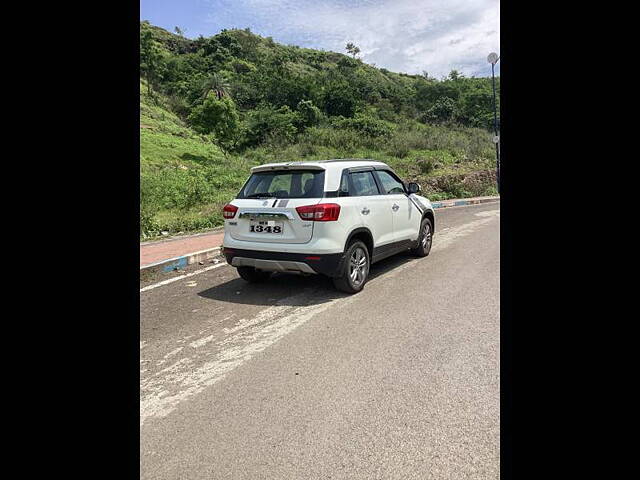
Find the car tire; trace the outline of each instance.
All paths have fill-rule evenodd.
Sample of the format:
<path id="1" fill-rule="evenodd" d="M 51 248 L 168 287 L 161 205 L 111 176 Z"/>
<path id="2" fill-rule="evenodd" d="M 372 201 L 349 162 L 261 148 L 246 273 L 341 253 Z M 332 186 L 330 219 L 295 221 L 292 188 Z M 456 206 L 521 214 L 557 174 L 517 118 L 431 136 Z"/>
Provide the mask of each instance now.
<path id="1" fill-rule="evenodd" d="M 424 218 L 421 223 L 420 229 L 420 233 L 418 239 L 418 246 L 414 249 L 410 250 L 412 254 L 419 257 L 424 257 L 429 255 L 432 246 L 433 230 L 432 223 L 428 218 Z"/>
<path id="2" fill-rule="evenodd" d="M 370 267 L 370 259 L 368 250 L 365 244 L 360 241 L 354 241 L 347 248 L 339 276 L 333 279 L 334 286 L 339 290 L 351 294 L 357 293 L 362 290 L 368 279 Z"/>
<path id="3" fill-rule="evenodd" d="M 259 283 L 268 280 L 272 273 L 267 271 L 262 270 L 258 270 L 253 267 L 242 266 L 244 267 L 237 267 L 238 274 L 241 278 L 250 283 Z"/>

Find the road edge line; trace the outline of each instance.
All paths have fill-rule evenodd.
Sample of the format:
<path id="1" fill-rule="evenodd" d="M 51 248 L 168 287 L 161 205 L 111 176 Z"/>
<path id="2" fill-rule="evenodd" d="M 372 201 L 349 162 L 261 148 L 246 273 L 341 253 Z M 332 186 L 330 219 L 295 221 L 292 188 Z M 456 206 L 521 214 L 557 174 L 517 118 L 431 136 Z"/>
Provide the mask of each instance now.
<path id="1" fill-rule="evenodd" d="M 164 280 L 160 282 L 153 284 L 147 286 L 140 289 L 140 293 L 154 289 L 158 287 L 166 285 L 198 274 L 204 273 L 208 271 L 228 265 L 227 263 L 219 263 L 214 265 L 192 272 L 172 278 Z"/>

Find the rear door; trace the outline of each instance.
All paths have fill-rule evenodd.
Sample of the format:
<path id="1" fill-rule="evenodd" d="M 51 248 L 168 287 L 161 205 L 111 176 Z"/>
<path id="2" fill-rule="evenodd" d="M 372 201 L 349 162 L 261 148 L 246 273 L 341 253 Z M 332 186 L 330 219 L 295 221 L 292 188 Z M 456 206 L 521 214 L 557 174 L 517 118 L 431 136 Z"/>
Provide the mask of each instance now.
<path id="1" fill-rule="evenodd" d="M 302 220 L 295 208 L 300 206 L 315 205 L 321 201 L 324 189 L 324 170 L 287 169 L 285 170 L 272 170 L 253 173 L 237 197 L 230 203 L 239 208 L 234 218 L 226 221 L 225 228 L 234 240 L 270 243 L 307 243 L 312 239 L 314 222 Z"/>

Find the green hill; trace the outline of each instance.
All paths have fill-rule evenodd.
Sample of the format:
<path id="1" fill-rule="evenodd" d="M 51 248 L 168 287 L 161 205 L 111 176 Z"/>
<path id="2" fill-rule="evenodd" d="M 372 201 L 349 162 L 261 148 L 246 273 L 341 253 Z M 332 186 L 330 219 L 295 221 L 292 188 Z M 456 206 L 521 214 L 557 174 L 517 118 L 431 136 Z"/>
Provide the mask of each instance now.
<path id="1" fill-rule="evenodd" d="M 492 103 L 490 78 L 465 78 L 453 71 L 447 79 L 437 80 L 425 75 L 410 75 L 382 70 L 342 54 L 281 45 L 245 30 L 224 31 L 210 38 L 188 39 L 141 22 L 140 144 L 141 172 L 141 226 L 143 239 L 156 236 L 163 231 L 171 233 L 190 232 L 222 225 L 221 207 L 235 195 L 248 175 L 249 167 L 266 162 L 343 158 L 370 158 L 385 161 L 406 179 L 418 181 L 431 200 L 459 197 L 495 194 L 495 150 L 491 141 Z"/>

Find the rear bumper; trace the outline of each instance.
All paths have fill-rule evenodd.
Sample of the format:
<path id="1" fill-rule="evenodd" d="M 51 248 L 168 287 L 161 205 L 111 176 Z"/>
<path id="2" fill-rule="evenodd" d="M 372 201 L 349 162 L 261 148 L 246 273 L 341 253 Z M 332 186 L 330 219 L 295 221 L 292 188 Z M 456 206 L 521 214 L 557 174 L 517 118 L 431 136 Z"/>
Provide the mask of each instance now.
<path id="1" fill-rule="evenodd" d="M 229 264 L 236 267 L 243 266 L 251 266 L 259 269 L 272 271 L 291 272 L 322 274 L 331 277 L 338 276 L 344 255 L 343 253 L 327 254 L 317 255 L 305 253 L 295 253 L 249 250 L 222 247 L 222 252 Z"/>
<path id="2" fill-rule="evenodd" d="M 263 251 L 268 252 L 309 254 L 306 252 L 314 252 L 313 255 L 323 255 L 339 253 L 343 252 L 347 236 L 347 232 L 336 231 L 335 227 L 342 227 L 339 225 L 323 225 L 324 223 L 331 224 L 337 224 L 340 222 L 315 222 L 313 236 L 307 243 L 267 242 L 263 241 L 259 242 L 234 239 L 231 234 L 230 229 L 225 228 L 225 232 L 222 246 L 234 249 Z"/>

